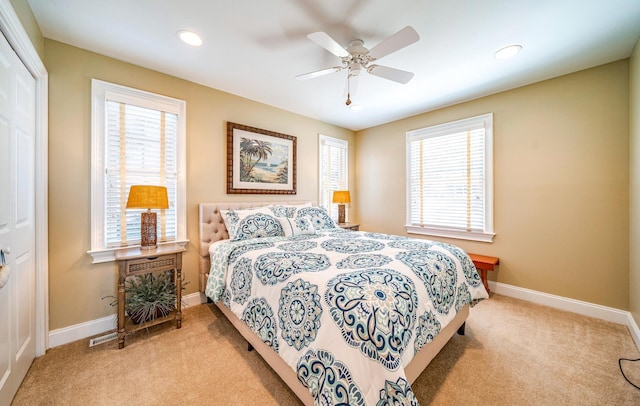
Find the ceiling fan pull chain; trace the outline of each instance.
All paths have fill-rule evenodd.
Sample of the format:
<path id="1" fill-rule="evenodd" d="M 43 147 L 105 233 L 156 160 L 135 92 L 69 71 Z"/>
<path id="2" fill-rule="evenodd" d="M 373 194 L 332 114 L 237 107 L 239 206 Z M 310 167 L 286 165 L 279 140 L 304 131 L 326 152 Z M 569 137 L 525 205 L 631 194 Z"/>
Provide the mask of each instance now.
<path id="1" fill-rule="evenodd" d="M 346 104 L 348 107 L 351 103 L 350 96 L 350 81 L 351 73 L 349 69 L 347 77 L 347 97 Z"/>

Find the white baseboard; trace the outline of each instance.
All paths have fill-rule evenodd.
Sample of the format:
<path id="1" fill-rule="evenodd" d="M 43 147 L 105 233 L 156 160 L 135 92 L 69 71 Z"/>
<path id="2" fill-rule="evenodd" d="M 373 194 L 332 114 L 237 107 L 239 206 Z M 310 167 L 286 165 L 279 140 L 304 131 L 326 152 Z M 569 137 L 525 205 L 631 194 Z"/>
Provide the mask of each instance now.
<path id="1" fill-rule="evenodd" d="M 202 304 L 207 302 L 207 299 L 204 293 L 197 292 L 182 297 L 183 307 L 186 308 Z"/>
<path id="2" fill-rule="evenodd" d="M 630 332 L 639 351 L 640 351 L 640 329 L 634 318 L 632 316 L 630 312 L 628 316 L 627 326 Z"/>
<path id="3" fill-rule="evenodd" d="M 50 331 L 49 334 L 49 348 L 53 348 L 65 344 L 99 334 L 103 332 L 114 330 L 117 328 L 117 318 L 115 314 L 94 320 Z"/>
<path id="4" fill-rule="evenodd" d="M 117 316 L 116 314 L 59 329 L 53 330 L 49 332 L 49 348 L 55 347 L 110 331 L 116 330 L 117 326 Z M 206 297 L 202 294 L 197 292 L 182 297 L 183 307 L 189 307 L 201 304 L 206 302 Z"/>
<path id="5" fill-rule="evenodd" d="M 640 330 L 630 312 L 582 301 L 545 293 L 492 281 L 488 281 L 491 291 L 503 295 L 563 310 L 620 324 L 626 325 L 638 349 L 640 350 Z"/>

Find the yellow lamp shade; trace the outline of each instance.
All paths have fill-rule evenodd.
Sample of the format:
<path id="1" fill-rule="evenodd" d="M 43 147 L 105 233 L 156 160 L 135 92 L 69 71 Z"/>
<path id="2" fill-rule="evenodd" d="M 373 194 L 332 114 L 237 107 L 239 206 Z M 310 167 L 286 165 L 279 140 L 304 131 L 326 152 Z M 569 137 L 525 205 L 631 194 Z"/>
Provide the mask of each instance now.
<path id="1" fill-rule="evenodd" d="M 347 190 L 338 190 L 333 192 L 332 202 L 342 204 L 346 203 L 350 203 L 350 192 Z"/>
<path id="2" fill-rule="evenodd" d="M 127 202 L 126 209 L 133 209 L 140 208 L 147 209 L 165 209 L 169 208 L 167 192 L 166 187 L 162 186 L 138 185 L 133 185 L 130 189 L 129 196 Z"/>
<path id="3" fill-rule="evenodd" d="M 166 187 L 161 186 L 139 185 L 135 185 L 130 188 L 126 209 L 147 209 L 147 212 L 141 213 L 141 249 L 152 249 L 157 247 L 157 217 L 156 213 L 151 212 L 151 209 L 165 209 L 169 208 L 167 192 Z"/>

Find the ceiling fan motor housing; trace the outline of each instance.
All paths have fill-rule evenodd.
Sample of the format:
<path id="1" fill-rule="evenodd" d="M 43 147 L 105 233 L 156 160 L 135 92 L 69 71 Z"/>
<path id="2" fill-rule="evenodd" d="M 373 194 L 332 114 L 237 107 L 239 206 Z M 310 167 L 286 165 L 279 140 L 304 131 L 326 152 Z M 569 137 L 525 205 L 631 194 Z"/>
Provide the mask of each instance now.
<path id="1" fill-rule="evenodd" d="M 353 71 L 359 71 L 364 68 L 365 70 L 368 66 L 368 64 L 373 61 L 369 55 L 369 51 L 364 45 L 364 40 L 356 39 L 349 42 L 349 47 L 348 45 L 347 51 L 350 55 L 344 59 L 348 68 Z"/>

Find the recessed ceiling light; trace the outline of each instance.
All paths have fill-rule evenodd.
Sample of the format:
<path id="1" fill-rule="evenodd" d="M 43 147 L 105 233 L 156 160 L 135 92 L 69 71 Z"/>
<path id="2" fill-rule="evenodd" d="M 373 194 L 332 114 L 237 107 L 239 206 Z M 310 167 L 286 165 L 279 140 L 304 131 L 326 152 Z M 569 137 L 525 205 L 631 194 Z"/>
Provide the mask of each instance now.
<path id="1" fill-rule="evenodd" d="M 522 46 L 520 45 L 511 45 L 498 50 L 494 55 L 495 59 L 507 59 L 512 57 L 516 55 L 522 50 Z"/>
<path id="2" fill-rule="evenodd" d="M 177 36 L 184 42 L 189 45 L 194 46 L 200 46 L 204 43 L 200 36 L 193 32 L 186 30 L 181 30 L 177 32 Z"/>

